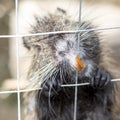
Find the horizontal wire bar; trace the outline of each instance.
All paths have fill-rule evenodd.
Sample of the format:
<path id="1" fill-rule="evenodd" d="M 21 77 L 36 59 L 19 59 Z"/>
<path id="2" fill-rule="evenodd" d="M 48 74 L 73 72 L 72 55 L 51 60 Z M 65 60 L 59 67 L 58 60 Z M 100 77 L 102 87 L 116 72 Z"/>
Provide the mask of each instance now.
<path id="1" fill-rule="evenodd" d="M 16 91 L 18 90 L 8 91 L 1 91 L 0 94 L 5 94 L 18 93 L 18 92 L 22 93 L 26 92 L 30 92 L 42 89 L 43 88 L 34 88 L 32 89 L 27 89 Z M 81 86 L 90 85 L 90 83 L 81 83 L 79 84 L 68 84 L 64 85 L 64 84 L 60 86 L 63 87 L 70 87 Z M 111 82 L 120 82 L 120 79 L 112 79 Z"/>
<path id="2" fill-rule="evenodd" d="M 10 93 L 14 94 L 12 93 L 18 93 L 18 91 L 0 91 L 0 94 L 12 94 Z"/>
<path id="3" fill-rule="evenodd" d="M 70 87 L 81 86 L 90 85 L 90 83 L 82 83 L 78 84 L 69 84 L 61 85 L 61 87 Z M 112 79 L 111 82 L 115 82 L 120 81 L 120 79 Z"/>
<path id="4" fill-rule="evenodd" d="M 90 83 L 82 83 L 78 84 L 64 84 L 60 86 L 62 87 L 72 87 L 81 86 L 90 85 Z"/>
<path id="5" fill-rule="evenodd" d="M 10 35 L 0 35 L 0 38 L 10 38 L 23 37 L 37 36 L 40 35 L 48 35 L 55 34 L 68 33 L 74 33 L 85 32 L 90 31 L 88 32 L 93 31 L 105 30 L 109 30 L 120 29 L 120 26 L 116 26 L 112 27 L 106 27 L 102 28 L 90 29 L 76 30 L 70 31 L 72 30 L 66 31 L 56 31 L 52 32 L 38 33 L 28 34 L 24 34 Z"/>
<path id="6" fill-rule="evenodd" d="M 35 88 L 33 89 L 29 89 L 21 90 L 17 91 L 19 90 L 7 91 L 1 91 L 0 94 L 7 94 L 16 93 L 21 92 L 19 93 L 28 92 L 39 90 L 43 88 Z"/>

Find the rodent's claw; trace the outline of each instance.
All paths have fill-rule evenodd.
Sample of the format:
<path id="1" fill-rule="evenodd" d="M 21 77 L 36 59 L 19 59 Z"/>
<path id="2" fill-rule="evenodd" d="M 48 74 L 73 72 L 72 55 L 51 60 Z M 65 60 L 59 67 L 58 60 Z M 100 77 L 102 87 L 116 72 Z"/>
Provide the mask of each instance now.
<path id="1" fill-rule="evenodd" d="M 57 95 L 60 90 L 61 86 L 60 80 L 57 78 L 56 79 L 53 77 L 52 77 L 48 79 L 43 83 L 41 84 L 42 90 L 42 94 L 43 94 L 47 97 L 51 97 L 55 95 Z"/>
<path id="2" fill-rule="evenodd" d="M 92 87 L 97 88 L 103 88 L 104 87 L 110 82 L 111 78 L 110 74 L 103 70 L 99 68 L 98 67 L 96 74 L 91 78 L 90 83 Z"/>

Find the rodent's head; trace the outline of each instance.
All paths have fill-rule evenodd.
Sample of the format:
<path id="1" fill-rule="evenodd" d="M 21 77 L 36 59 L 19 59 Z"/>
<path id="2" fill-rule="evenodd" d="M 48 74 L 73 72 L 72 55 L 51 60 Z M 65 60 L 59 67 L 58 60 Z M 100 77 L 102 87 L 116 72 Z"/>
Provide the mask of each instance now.
<path id="1" fill-rule="evenodd" d="M 32 51 L 33 55 L 33 61 L 31 65 L 31 69 L 29 73 L 29 76 L 34 76 L 34 74 L 39 75 L 35 77 L 40 79 L 42 79 L 47 76 L 45 75 L 50 75 L 50 72 L 53 72 L 61 69 L 70 76 L 74 74 L 77 70 L 80 74 L 80 75 L 91 76 L 89 75 L 93 72 L 94 66 L 94 65 L 99 63 L 99 57 L 100 53 L 99 44 L 99 39 L 95 31 L 84 31 L 79 34 L 77 33 L 68 33 L 64 34 L 64 33 L 52 35 L 37 36 L 33 36 L 28 38 L 24 38 L 24 43 L 27 48 Z M 44 19 L 36 18 L 37 22 L 35 26 L 33 27 L 32 32 L 32 33 L 45 32 L 50 32 L 57 31 L 68 30 L 72 29 L 75 30 L 78 28 L 78 22 L 71 21 L 66 18 L 63 20 L 62 16 L 58 15 L 50 15 L 47 17 L 42 18 Z M 85 30 L 93 28 L 88 22 L 82 22 L 80 28 Z M 78 43 L 78 34 L 80 36 L 80 40 Z"/>

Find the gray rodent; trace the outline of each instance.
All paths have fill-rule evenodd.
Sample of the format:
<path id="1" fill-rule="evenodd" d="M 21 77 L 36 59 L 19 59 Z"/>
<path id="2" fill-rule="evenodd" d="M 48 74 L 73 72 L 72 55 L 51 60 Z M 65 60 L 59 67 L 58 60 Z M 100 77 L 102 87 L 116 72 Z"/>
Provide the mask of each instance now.
<path id="1" fill-rule="evenodd" d="M 90 86 L 84 86 L 78 87 L 77 115 L 77 120 L 114 120 L 113 115 L 114 97 L 115 97 L 114 90 L 114 84 L 110 81 L 113 77 L 104 67 L 100 66 L 101 58 L 101 54 L 102 50 L 100 46 L 100 40 L 99 36 L 97 32 L 93 30 L 86 31 L 80 32 L 80 41 L 78 45 L 78 33 L 62 33 L 53 35 L 49 35 L 25 37 L 23 38 L 25 47 L 26 47 L 33 52 L 33 58 L 30 69 L 28 75 L 28 79 L 34 81 L 33 83 L 38 87 L 42 87 L 42 90 L 38 90 L 33 92 L 33 96 L 28 94 L 29 102 L 28 104 L 34 100 L 35 107 L 33 113 L 34 111 L 34 120 L 73 120 L 74 93 L 74 87 L 62 88 L 61 85 L 64 84 L 71 84 L 75 83 L 76 72 L 78 72 L 78 83 L 90 82 Z M 50 14 L 42 18 L 36 17 L 36 24 L 32 28 L 31 32 L 34 33 L 47 32 L 67 30 L 71 29 L 76 30 L 78 29 L 78 22 L 69 20 L 66 11 L 61 9 L 57 9 L 63 14 Z M 81 30 L 92 29 L 95 27 L 92 24 L 86 21 L 82 21 L 81 26 L 79 26 Z M 83 63 L 84 67 L 79 71 L 77 69 L 75 59 L 77 55 Z M 77 47 L 79 45 L 79 52 Z"/>

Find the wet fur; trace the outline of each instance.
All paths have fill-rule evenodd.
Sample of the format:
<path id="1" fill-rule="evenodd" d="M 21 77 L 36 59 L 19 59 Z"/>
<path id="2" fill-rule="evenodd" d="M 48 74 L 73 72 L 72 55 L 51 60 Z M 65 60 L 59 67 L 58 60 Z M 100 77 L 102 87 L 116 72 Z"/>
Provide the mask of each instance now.
<path id="1" fill-rule="evenodd" d="M 80 58 L 85 61 L 86 67 L 79 73 L 78 78 L 78 83 L 90 82 L 90 86 L 84 86 L 78 87 L 77 116 L 77 120 L 113 120 L 112 115 L 113 98 L 114 98 L 113 92 L 114 88 L 113 83 L 110 82 L 111 76 L 107 71 L 99 67 L 100 61 L 100 54 L 101 50 L 100 48 L 99 37 L 95 31 L 85 32 L 81 33 L 80 46 L 80 52 L 81 50 Z M 53 71 L 52 75 L 47 75 L 47 79 L 43 74 L 45 74 L 44 72 L 38 73 L 38 75 L 35 79 L 38 83 L 41 79 L 41 73 L 42 75 L 42 85 L 41 83 L 42 90 L 36 91 L 35 96 L 35 105 L 36 115 L 38 120 L 73 120 L 74 97 L 75 91 L 74 87 L 62 88 L 61 85 L 64 84 L 71 84 L 75 82 L 76 71 L 72 69 L 67 61 L 63 61 L 56 66 L 57 73 Z M 59 34 L 57 35 L 52 35 L 40 36 L 32 37 L 28 39 L 24 38 L 24 44 L 29 50 L 33 49 L 33 63 L 31 64 L 31 68 L 28 75 L 29 80 L 31 75 L 47 64 L 52 61 L 54 63 L 56 49 L 55 46 L 57 42 L 66 38 L 69 40 L 71 38 L 71 34 Z M 36 24 L 33 28 L 32 33 L 53 31 L 54 30 L 58 31 L 63 30 L 67 30 L 71 28 L 77 29 L 78 25 L 78 22 L 69 21 L 66 15 L 65 20 L 61 19 L 61 15 L 51 15 L 50 15 L 41 19 L 38 17 L 36 17 Z M 94 28 L 90 23 L 86 22 L 82 22 L 81 29 L 89 29 Z M 77 35 L 72 34 L 72 37 L 77 41 Z M 49 52 L 43 50 L 44 46 L 46 50 L 47 48 Z M 40 53 L 42 48 L 44 54 Z M 48 74 L 52 71 L 49 69 Z M 47 55 L 47 58 L 42 57 Z M 40 63 L 41 62 L 44 64 L 40 65 Z M 43 60 L 40 58 L 44 58 Z M 76 43 L 76 41 L 73 42 Z M 61 73 L 62 70 L 62 75 Z"/>

